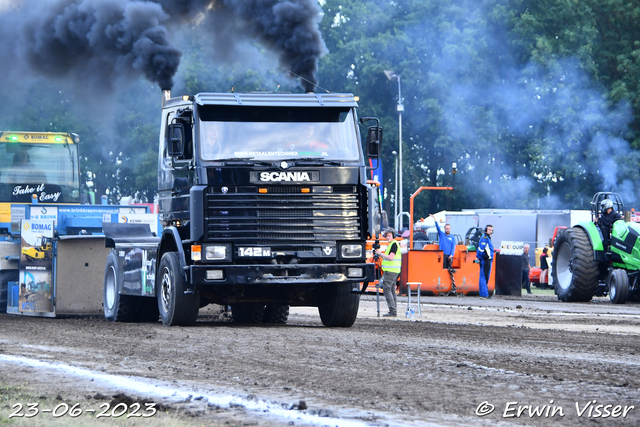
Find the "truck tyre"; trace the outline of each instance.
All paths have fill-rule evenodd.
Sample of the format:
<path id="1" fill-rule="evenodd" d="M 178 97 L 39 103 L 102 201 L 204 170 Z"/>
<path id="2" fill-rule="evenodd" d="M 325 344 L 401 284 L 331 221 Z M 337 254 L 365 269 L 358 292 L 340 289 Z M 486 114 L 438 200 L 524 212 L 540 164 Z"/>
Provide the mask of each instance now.
<path id="1" fill-rule="evenodd" d="M 623 304 L 627 302 L 629 291 L 629 283 L 628 276 L 625 270 L 619 269 L 614 269 L 610 274 L 607 280 L 609 287 L 609 293 L 610 301 L 614 304 Z"/>
<path id="2" fill-rule="evenodd" d="M 232 315 L 234 322 L 239 323 L 262 323 L 265 310 L 265 305 L 257 303 L 239 303 L 231 306 L 232 311 Z"/>
<path id="3" fill-rule="evenodd" d="M 107 321 L 130 322 L 137 321 L 139 304 L 139 299 L 133 296 L 124 295 L 120 295 L 118 291 L 118 284 L 121 279 L 118 269 L 118 262 L 115 249 L 112 249 L 108 255 L 105 267 L 103 291 L 103 308 L 105 317 Z"/>
<path id="4" fill-rule="evenodd" d="M 266 305 L 262 319 L 262 323 L 285 324 L 287 323 L 289 312 L 289 305 Z"/>
<path id="5" fill-rule="evenodd" d="M 159 312 L 161 320 L 165 326 L 188 326 L 192 325 L 196 322 L 199 310 L 200 296 L 198 292 L 190 293 L 185 293 L 186 283 L 182 269 L 181 269 L 177 252 L 166 252 L 161 259 L 159 267 L 159 281 L 156 291 Z"/>
<path id="6" fill-rule="evenodd" d="M 327 327 L 351 327 L 354 323 L 356 319 L 359 306 L 360 294 L 351 292 L 353 285 L 349 283 L 332 284 L 327 286 L 327 299 L 320 304 L 318 308 L 323 325 Z"/>
<path id="7" fill-rule="evenodd" d="M 554 287 L 559 300 L 567 302 L 590 301 L 595 293 L 598 284 L 599 266 L 594 257 L 593 248 L 586 231 L 581 228 L 565 229 L 557 235 L 552 264 Z"/>

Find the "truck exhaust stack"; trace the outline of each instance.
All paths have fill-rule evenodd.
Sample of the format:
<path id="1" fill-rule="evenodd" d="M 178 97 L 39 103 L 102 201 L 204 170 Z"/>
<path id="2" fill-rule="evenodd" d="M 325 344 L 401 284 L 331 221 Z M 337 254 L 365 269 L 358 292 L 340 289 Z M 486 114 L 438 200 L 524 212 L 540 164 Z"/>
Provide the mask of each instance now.
<path id="1" fill-rule="evenodd" d="M 171 89 L 162 89 L 161 107 L 165 107 L 164 106 L 167 100 L 169 100 L 171 97 Z"/>

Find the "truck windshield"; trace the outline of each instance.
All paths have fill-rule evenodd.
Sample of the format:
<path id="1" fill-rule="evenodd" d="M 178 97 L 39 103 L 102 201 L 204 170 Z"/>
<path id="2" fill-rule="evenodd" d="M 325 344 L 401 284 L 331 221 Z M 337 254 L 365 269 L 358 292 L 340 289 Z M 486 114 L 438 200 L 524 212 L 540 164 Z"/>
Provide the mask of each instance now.
<path id="1" fill-rule="evenodd" d="M 79 184 L 77 156 L 77 147 L 73 145 L 61 144 L 0 143 L 0 202 L 21 202 L 30 203 L 32 199 L 32 194 L 37 194 L 39 203 L 79 203 Z"/>
<path id="2" fill-rule="evenodd" d="M 269 160 L 307 158 L 353 161 L 360 159 L 360 145 L 357 135 L 354 114 L 350 108 L 233 107 L 225 106 L 204 106 L 199 109 L 200 122 L 198 128 L 200 154 L 203 160 L 219 160 L 237 158 L 250 158 L 258 160 Z"/>

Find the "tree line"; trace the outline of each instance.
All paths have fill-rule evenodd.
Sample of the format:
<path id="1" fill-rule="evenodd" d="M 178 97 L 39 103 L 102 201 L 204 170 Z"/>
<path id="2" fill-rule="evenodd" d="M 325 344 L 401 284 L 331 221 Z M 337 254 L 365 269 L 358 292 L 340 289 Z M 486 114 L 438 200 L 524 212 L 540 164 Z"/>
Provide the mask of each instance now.
<path id="1" fill-rule="evenodd" d="M 324 13 L 319 25 L 328 53 L 320 59 L 316 91 L 350 92 L 360 97 L 359 116 L 378 116 L 384 129 L 383 162 L 386 209 L 393 211 L 395 166 L 393 151 L 398 152 L 398 82 L 383 73 L 389 69 L 401 78 L 404 207 L 409 207 L 409 195 L 422 185 L 454 186 L 456 191 L 423 193 L 416 199 L 416 211 L 423 216 L 443 209 L 456 210 L 466 208 L 585 209 L 595 191 L 618 191 L 629 208 L 638 202 L 640 131 L 640 5 L 638 1 L 604 0 L 407 0 L 403 1 L 319 0 Z M 99 93 L 84 91 L 81 82 L 62 79 L 30 78 L 0 87 L 1 105 L 0 127 L 9 130 L 69 131 L 78 133 L 83 141 L 81 165 L 85 183 L 114 202 L 131 195 L 142 201 L 152 201 L 157 185 L 156 177 L 160 102 L 160 90 L 149 81 L 124 82 L 114 91 Z M 207 41 L 194 25 L 178 33 L 183 56 L 173 93 L 190 95 L 200 91 L 302 91 L 301 83 L 280 67 L 269 51 L 255 42 L 239 46 L 241 51 L 212 56 Z M 457 173 L 452 174 L 452 163 L 457 164 Z"/>

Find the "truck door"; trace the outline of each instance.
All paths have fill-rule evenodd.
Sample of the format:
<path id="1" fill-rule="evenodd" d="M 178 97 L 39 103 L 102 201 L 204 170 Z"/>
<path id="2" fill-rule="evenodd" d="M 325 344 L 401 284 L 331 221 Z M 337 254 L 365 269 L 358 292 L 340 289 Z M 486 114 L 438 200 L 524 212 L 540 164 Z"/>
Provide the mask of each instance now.
<path id="1" fill-rule="evenodd" d="M 159 209 L 161 213 L 173 213 L 179 218 L 188 218 L 189 198 L 189 190 L 193 182 L 193 171 L 191 167 L 193 162 L 193 137 L 192 114 L 190 110 L 176 109 L 167 113 L 160 140 L 161 146 L 159 164 L 158 186 L 159 190 Z M 172 133 L 171 126 L 182 125 L 180 134 L 182 143 L 179 151 L 173 151 L 171 137 Z"/>

